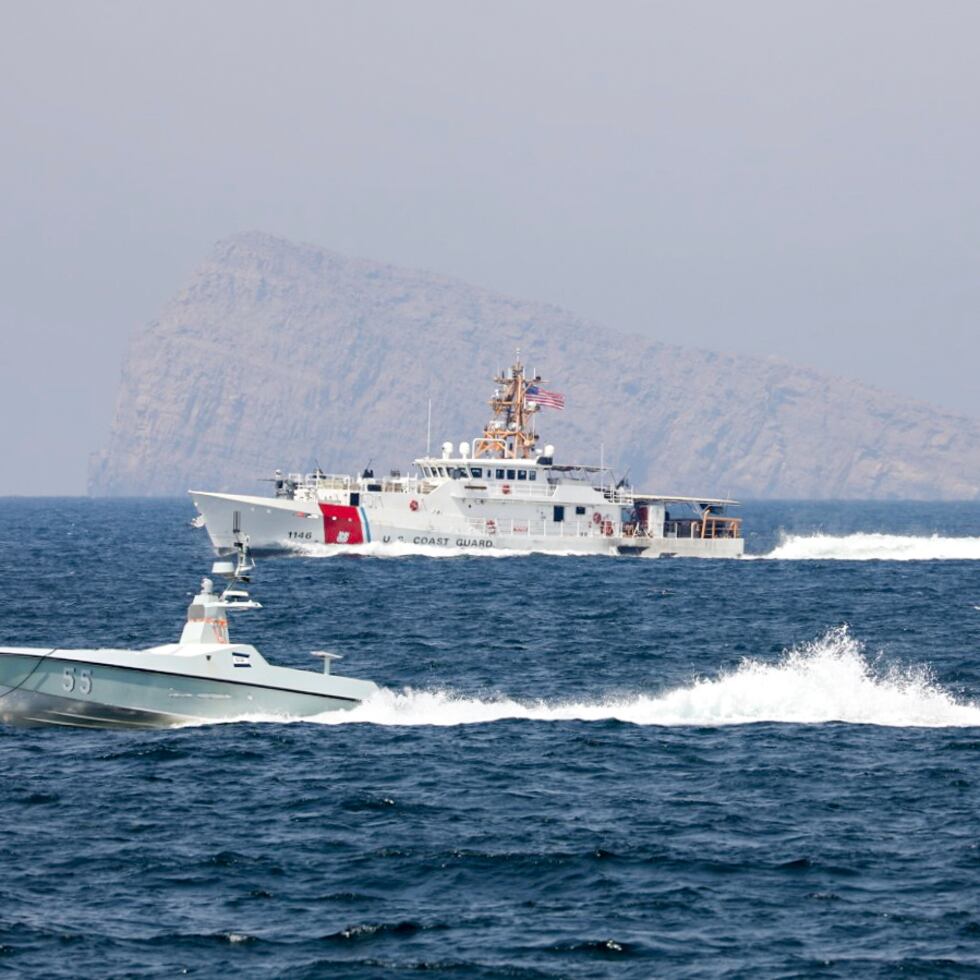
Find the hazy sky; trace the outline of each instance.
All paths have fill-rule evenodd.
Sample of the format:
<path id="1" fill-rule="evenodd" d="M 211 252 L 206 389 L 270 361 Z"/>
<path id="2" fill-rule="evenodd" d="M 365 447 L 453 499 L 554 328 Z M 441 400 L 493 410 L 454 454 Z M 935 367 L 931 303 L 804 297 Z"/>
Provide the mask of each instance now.
<path id="1" fill-rule="evenodd" d="M 431 269 L 523 297 L 555 302 L 602 322 L 693 345 L 780 356 L 867 381 L 971 415 L 980 415 L 980 2 L 792 2 L 427 2 L 33 2 L 0 0 L 0 269 L 0 493 L 83 493 L 87 454 L 104 445 L 126 336 L 152 317 L 217 239 L 239 230 L 260 229 L 351 253 Z"/>

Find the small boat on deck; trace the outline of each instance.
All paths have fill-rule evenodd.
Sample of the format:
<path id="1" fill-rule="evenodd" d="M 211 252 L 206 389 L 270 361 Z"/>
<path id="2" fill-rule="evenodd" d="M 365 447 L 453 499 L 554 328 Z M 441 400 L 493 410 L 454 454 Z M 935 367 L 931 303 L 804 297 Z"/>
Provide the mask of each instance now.
<path id="1" fill-rule="evenodd" d="M 211 571 L 230 580 L 220 595 L 207 577 L 190 604 L 180 641 L 143 650 L 0 647 L 0 721 L 14 724 L 68 727 L 150 729 L 269 716 L 301 718 L 354 707 L 378 689 L 371 681 L 333 675 L 330 664 L 338 655 L 317 650 L 314 655 L 323 658 L 323 673 L 271 665 L 252 645 L 229 642 L 228 613 L 262 608 L 244 589 L 254 564 L 248 555 L 247 542 L 239 541 L 237 562 L 223 560 L 215 562 Z"/>

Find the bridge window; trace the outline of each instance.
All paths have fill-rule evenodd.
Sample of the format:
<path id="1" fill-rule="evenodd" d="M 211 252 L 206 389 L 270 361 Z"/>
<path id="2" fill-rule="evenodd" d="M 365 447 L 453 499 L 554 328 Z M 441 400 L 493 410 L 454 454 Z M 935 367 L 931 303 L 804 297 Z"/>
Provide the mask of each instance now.
<path id="1" fill-rule="evenodd" d="M 564 522 L 565 510 L 564 506 L 560 505 L 556 505 L 553 509 L 553 520 L 556 522 Z"/>
<path id="2" fill-rule="evenodd" d="M 505 472 L 507 472 L 507 480 L 515 480 L 515 469 L 509 469 Z"/>
<path id="3" fill-rule="evenodd" d="M 576 506 L 575 511 L 576 515 L 580 516 L 585 515 L 586 511 L 586 506 Z"/>
<path id="4" fill-rule="evenodd" d="M 532 469 L 528 471 L 528 479 L 532 481 L 536 481 L 537 471 Z"/>
<path id="5" fill-rule="evenodd" d="M 482 478 L 483 472 L 481 467 L 473 467 L 471 471 L 472 477 L 478 479 Z"/>
<path id="6" fill-rule="evenodd" d="M 518 480 L 527 480 L 527 470 L 517 470 L 517 476 Z"/>
<path id="7" fill-rule="evenodd" d="M 502 469 L 497 469 L 495 475 L 496 479 L 501 480 L 505 479 L 505 471 Z"/>

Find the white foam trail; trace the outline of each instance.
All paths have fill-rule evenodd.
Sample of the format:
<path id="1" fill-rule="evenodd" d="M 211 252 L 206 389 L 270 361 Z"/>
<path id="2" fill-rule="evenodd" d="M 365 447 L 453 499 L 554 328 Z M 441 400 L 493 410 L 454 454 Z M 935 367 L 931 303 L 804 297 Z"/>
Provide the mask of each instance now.
<path id="1" fill-rule="evenodd" d="M 409 556 L 418 556 L 441 559 L 467 557 L 495 558 L 524 557 L 534 554 L 545 554 L 565 557 L 586 555 L 595 556 L 597 552 L 577 551 L 548 552 L 534 550 L 470 547 L 445 547 L 397 542 L 384 543 L 375 541 L 351 547 L 347 546 L 310 543 L 292 545 L 292 549 L 305 557 L 328 558 L 354 555 L 381 558 L 401 558 Z"/>
<path id="2" fill-rule="evenodd" d="M 980 537 L 964 537 L 902 535 L 875 533 L 856 533 L 845 535 L 832 535 L 817 533 L 809 535 L 785 534 L 779 544 L 768 554 L 752 557 L 783 560 L 839 560 L 858 561 L 877 560 L 900 561 L 923 560 L 980 560 Z"/>
<path id="3" fill-rule="evenodd" d="M 384 689 L 351 711 L 328 712 L 308 721 L 332 725 L 358 723 L 388 726 L 451 726 L 488 723 L 509 719 L 559 722 L 572 720 L 595 721 L 614 719 L 639 725 L 674 726 L 719 726 L 768 722 L 806 724 L 836 722 L 902 727 L 943 727 L 980 726 L 980 705 L 960 702 L 934 682 L 924 667 L 880 670 L 844 626 L 830 631 L 818 641 L 790 650 L 775 664 L 746 659 L 733 671 L 655 695 L 641 694 L 578 702 L 519 701 L 507 698 L 482 699 L 458 695 L 446 690 L 425 691 L 409 689 L 400 692 Z"/>

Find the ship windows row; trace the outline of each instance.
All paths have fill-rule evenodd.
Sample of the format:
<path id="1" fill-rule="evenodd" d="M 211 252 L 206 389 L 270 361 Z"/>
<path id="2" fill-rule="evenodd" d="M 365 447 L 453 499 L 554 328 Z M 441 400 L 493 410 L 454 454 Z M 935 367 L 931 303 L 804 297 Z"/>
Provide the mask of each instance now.
<path id="1" fill-rule="evenodd" d="M 431 466 L 422 466 L 424 477 L 431 478 L 480 479 L 506 481 L 536 481 L 538 472 L 534 469 L 500 468 L 489 467 Z"/>

